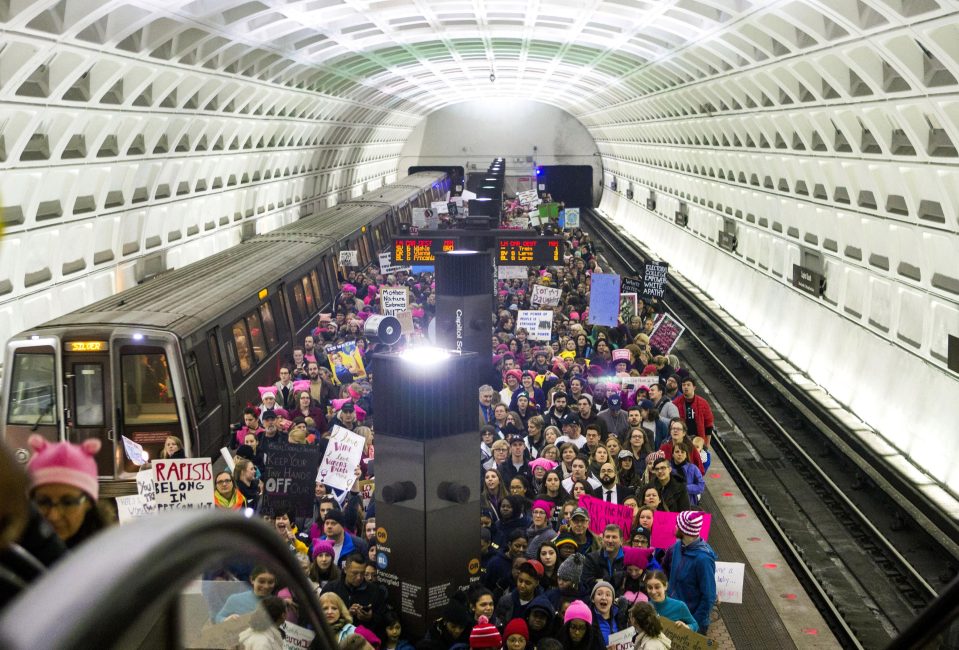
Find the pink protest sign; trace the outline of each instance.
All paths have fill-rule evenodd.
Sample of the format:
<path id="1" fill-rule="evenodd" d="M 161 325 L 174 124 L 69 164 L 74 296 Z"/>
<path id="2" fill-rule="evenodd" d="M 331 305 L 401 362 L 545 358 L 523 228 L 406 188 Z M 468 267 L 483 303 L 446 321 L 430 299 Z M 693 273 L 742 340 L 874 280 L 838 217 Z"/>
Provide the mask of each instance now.
<path id="1" fill-rule="evenodd" d="M 679 513 L 675 512 L 667 512 L 655 511 L 654 515 L 652 533 L 650 544 L 652 547 L 665 549 L 671 547 L 676 541 L 675 533 L 676 531 L 676 520 Z M 708 513 L 703 513 L 703 524 L 700 536 L 703 540 L 707 540 L 711 522 L 711 515 Z"/>
<path id="2" fill-rule="evenodd" d="M 632 508 L 614 503 L 610 503 L 588 495 L 580 495 L 579 500 L 579 506 L 585 508 L 590 516 L 589 529 L 597 535 L 602 535 L 606 525 L 615 524 L 619 526 L 625 537 L 629 535 L 632 527 L 633 513 Z"/>

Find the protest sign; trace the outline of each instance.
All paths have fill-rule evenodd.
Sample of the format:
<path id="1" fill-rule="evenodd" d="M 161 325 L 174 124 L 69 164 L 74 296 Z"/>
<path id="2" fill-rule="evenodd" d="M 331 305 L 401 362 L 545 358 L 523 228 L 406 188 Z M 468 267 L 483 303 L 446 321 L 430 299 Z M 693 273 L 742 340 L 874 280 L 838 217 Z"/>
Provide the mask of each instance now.
<path id="1" fill-rule="evenodd" d="M 643 291 L 643 282 L 641 277 L 621 277 L 621 293 L 636 293 L 637 295 L 641 295 Z"/>
<path id="2" fill-rule="evenodd" d="M 439 215 L 448 214 L 448 205 L 446 201 L 433 201 L 430 206 L 434 215 Z"/>
<path id="3" fill-rule="evenodd" d="M 549 310 L 519 310 L 517 316 L 516 329 L 524 328 L 527 330 L 529 339 L 535 341 L 550 341 L 552 328 L 553 312 Z"/>
<path id="4" fill-rule="evenodd" d="M 447 202 L 447 211 L 450 216 L 455 218 L 455 217 L 459 216 L 461 202 L 459 205 L 454 201 L 449 201 L 451 202 Z"/>
<path id="5" fill-rule="evenodd" d="M 227 467 L 231 473 L 235 470 L 235 462 L 232 455 L 227 447 L 222 447 L 220 450 L 221 456 L 224 460 Z"/>
<path id="6" fill-rule="evenodd" d="M 745 566 L 743 563 L 735 562 L 724 562 L 716 561 L 715 578 L 718 602 L 725 603 L 729 603 L 742 604 Z"/>
<path id="7" fill-rule="evenodd" d="M 121 436 L 122 438 L 125 454 L 134 465 L 141 466 L 148 462 L 149 456 L 141 445 L 125 436 Z"/>
<path id="8" fill-rule="evenodd" d="M 329 365 L 333 373 L 333 380 L 335 385 L 352 383 L 356 379 L 366 378 L 366 373 L 362 357 L 357 349 L 355 341 L 350 341 L 339 345 L 331 346 L 326 346 L 325 350 Z"/>
<path id="9" fill-rule="evenodd" d="M 585 508 L 590 515 L 589 530 L 601 536 L 606 525 L 611 524 L 617 524 L 623 532 L 624 536 L 628 536 L 632 528 L 633 512 L 631 507 L 609 502 L 584 494 L 579 497 L 579 506 Z"/>
<path id="10" fill-rule="evenodd" d="M 639 387 L 643 387 L 648 390 L 650 386 L 659 383 L 659 379 L 658 375 L 648 375 L 635 377 L 631 376 L 627 377 L 621 377 L 615 378 L 620 382 L 621 388 L 629 391 L 630 392 L 635 392 Z"/>
<path id="11" fill-rule="evenodd" d="M 358 482 L 358 487 L 363 503 L 364 509 L 368 507 L 375 490 L 375 484 L 373 480 L 363 480 Z"/>
<path id="12" fill-rule="evenodd" d="M 121 496 L 116 498 L 117 511 L 120 525 L 127 523 L 139 517 L 155 514 L 155 511 L 147 512 L 144 498 L 138 494 Z"/>
<path id="13" fill-rule="evenodd" d="M 203 459 L 163 459 L 153 461 L 153 467 L 156 477 L 156 505 L 158 511 L 177 509 L 204 509 L 213 507 L 213 481 L 212 464 L 209 458 Z"/>
<path id="14" fill-rule="evenodd" d="M 142 469 L 136 474 L 137 494 L 143 499 L 145 512 L 148 514 L 156 512 L 156 480 L 154 468 L 148 468 Z"/>
<path id="15" fill-rule="evenodd" d="M 432 210 L 428 208 L 412 208 L 412 226 L 419 228 L 426 228 L 429 219 L 432 218 Z"/>
<path id="16" fill-rule="evenodd" d="M 329 439 L 327 448 L 314 480 L 340 490 L 348 490 L 355 481 L 354 470 L 360 464 L 365 438 L 335 424 Z"/>
<path id="17" fill-rule="evenodd" d="M 409 307 L 409 289 L 406 287 L 382 287 L 380 290 L 380 298 L 383 314 L 391 316 L 396 316 L 399 312 L 406 311 Z"/>
<path id="18" fill-rule="evenodd" d="M 347 250 L 345 251 L 340 251 L 339 256 L 339 262 L 341 266 L 358 266 L 359 262 L 358 251 L 354 250 Z"/>
<path id="19" fill-rule="evenodd" d="M 320 449 L 312 445 L 300 445 L 281 442 L 271 442 L 264 455 L 265 473 L 264 493 L 265 497 L 263 512 L 270 515 L 292 509 L 298 517 L 311 516 L 315 492 L 315 482 L 316 470 L 320 461 Z"/>
<path id="20" fill-rule="evenodd" d="M 401 334 L 412 334 L 414 330 L 414 325 L 411 310 L 404 310 L 394 315 L 399 321 L 401 325 Z"/>
<path id="21" fill-rule="evenodd" d="M 564 217 L 562 226 L 566 229 L 580 228 L 580 209 L 570 207 L 564 209 Z"/>
<path id="22" fill-rule="evenodd" d="M 528 273 L 528 268 L 521 266 L 497 266 L 498 271 L 497 275 L 498 279 L 515 279 L 526 280 Z"/>
<path id="23" fill-rule="evenodd" d="M 381 274 L 386 275 L 402 271 L 410 272 L 410 266 L 394 265 L 391 262 L 391 253 L 388 252 L 378 254 L 378 261 Z"/>
<path id="24" fill-rule="evenodd" d="M 671 351 L 682 334 L 686 329 L 670 315 L 666 314 L 655 327 L 650 337 L 650 347 L 655 347 L 659 349 L 663 355 L 668 355 Z"/>
<path id="25" fill-rule="evenodd" d="M 558 305 L 562 295 L 562 289 L 558 288 L 549 287 L 537 284 L 532 286 L 530 297 L 530 301 L 531 305 L 550 306 L 550 307 Z"/>
<path id="26" fill-rule="evenodd" d="M 284 650 L 304 650 L 310 648 L 315 636 L 315 632 L 290 622 L 284 622 L 281 627 L 284 633 Z"/>
<path id="27" fill-rule="evenodd" d="M 591 277 L 590 298 L 588 320 L 590 324 L 614 327 L 618 324 L 620 287 L 620 276 L 615 274 L 600 274 L 594 273 Z"/>
<path id="28" fill-rule="evenodd" d="M 634 627 L 629 627 L 614 634 L 610 634 L 608 638 L 607 649 L 610 650 L 633 650 L 634 646 L 633 639 L 636 634 Z"/>
<path id="29" fill-rule="evenodd" d="M 652 534 L 650 541 L 650 546 L 663 549 L 672 547 L 677 540 L 675 536 L 676 530 L 676 520 L 679 513 L 675 512 L 670 512 L 656 511 L 654 514 Z M 707 541 L 711 523 L 711 514 L 707 513 L 703 513 L 703 523 L 700 536 L 703 540 Z"/>
<path id="30" fill-rule="evenodd" d="M 663 628 L 663 634 L 669 638 L 671 643 L 670 650 L 704 650 L 715 647 L 716 642 L 712 639 L 708 639 L 706 636 L 693 632 L 689 628 L 681 626 L 662 616 L 658 616 Z"/>
<path id="31" fill-rule="evenodd" d="M 668 268 L 668 264 L 664 262 L 645 263 L 643 277 L 643 288 L 642 295 L 655 298 L 663 298 L 667 284 Z"/>
<path id="32" fill-rule="evenodd" d="M 517 193 L 517 198 L 520 204 L 524 206 L 529 207 L 532 203 L 538 199 L 538 195 L 535 189 L 528 190 Z"/>
<path id="33" fill-rule="evenodd" d="M 620 298 L 620 317 L 624 323 L 628 323 L 631 317 L 638 314 L 638 301 L 636 293 L 621 293 Z"/>

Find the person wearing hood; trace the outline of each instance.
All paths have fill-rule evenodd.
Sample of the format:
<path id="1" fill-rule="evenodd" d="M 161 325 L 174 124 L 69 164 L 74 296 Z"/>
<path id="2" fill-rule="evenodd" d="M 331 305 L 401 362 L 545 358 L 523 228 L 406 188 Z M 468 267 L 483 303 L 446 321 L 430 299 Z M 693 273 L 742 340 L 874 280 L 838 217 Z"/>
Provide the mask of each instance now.
<path id="1" fill-rule="evenodd" d="M 483 585 L 495 593 L 500 593 L 512 587 L 513 578 L 512 574 L 513 562 L 520 557 L 524 557 L 528 546 L 525 530 L 521 528 L 515 528 L 508 534 L 508 544 L 501 546 L 499 551 L 489 560 Z"/>
<path id="2" fill-rule="evenodd" d="M 530 518 L 526 513 L 526 498 L 521 495 L 509 494 L 499 502 L 499 509 L 500 519 L 493 524 L 492 530 L 494 542 L 501 546 L 506 546 L 513 530 L 521 530 L 525 533 L 531 522 Z"/>
<path id="3" fill-rule="evenodd" d="M 469 643 L 471 632 L 474 626 L 474 620 L 467 606 L 457 598 L 452 598 L 443 610 L 442 616 L 433 622 L 429 628 L 425 638 L 434 641 L 441 641 L 445 647 L 451 647 L 457 644 Z"/>
<path id="4" fill-rule="evenodd" d="M 710 622 L 710 614 L 716 601 L 715 568 L 717 554 L 700 536 L 704 519 L 703 512 L 686 510 L 679 513 L 676 522 L 676 533 L 677 541 L 673 547 L 670 565 L 668 595 L 685 603 L 698 624 L 700 633 L 706 635 Z"/>
<path id="5" fill-rule="evenodd" d="M 554 606 L 546 595 L 541 594 L 535 597 L 526 608 L 525 618 L 529 634 L 529 647 L 537 647 L 541 639 L 555 636 L 558 626 L 558 618 Z"/>
<path id="6" fill-rule="evenodd" d="M 529 606 L 534 598 L 542 594 L 540 582 L 544 574 L 544 568 L 538 560 L 527 560 L 519 566 L 516 577 L 516 586 L 502 595 L 499 599 L 494 612 L 493 621 L 501 627 L 514 618 L 524 618 Z"/>

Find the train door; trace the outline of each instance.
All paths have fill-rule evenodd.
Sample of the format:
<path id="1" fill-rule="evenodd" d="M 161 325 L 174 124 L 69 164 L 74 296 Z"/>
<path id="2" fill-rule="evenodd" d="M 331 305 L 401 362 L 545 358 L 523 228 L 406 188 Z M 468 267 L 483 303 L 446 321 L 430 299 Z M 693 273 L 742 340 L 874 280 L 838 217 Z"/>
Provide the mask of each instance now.
<path id="1" fill-rule="evenodd" d="M 116 474 L 116 460 L 122 449 L 118 451 L 115 430 L 110 357 L 107 341 L 65 341 L 64 345 L 63 364 L 66 403 L 65 424 L 67 440 L 78 444 L 89 438 L 98 438 L 101 442 L 101 448 L 96 457 L 99 476 L 113 478 Z"/>
<path id="2" fill-rule="evenodd" d="M 3 422 L 3 439 L 16 456 L 18 462 L 27 463 L 31 454 L 27 441 L 31 435 L 38 434 L 52 443 L 60 440 L 62 421 L 61 416 L 64 412 L 62 393 L 63 384 L 58 378 L 62 376 L 62 371 L 57 362 L 59 353 L 59 341 L 53 338 L 9 342 L 4 375 L 6 406 Z"/>

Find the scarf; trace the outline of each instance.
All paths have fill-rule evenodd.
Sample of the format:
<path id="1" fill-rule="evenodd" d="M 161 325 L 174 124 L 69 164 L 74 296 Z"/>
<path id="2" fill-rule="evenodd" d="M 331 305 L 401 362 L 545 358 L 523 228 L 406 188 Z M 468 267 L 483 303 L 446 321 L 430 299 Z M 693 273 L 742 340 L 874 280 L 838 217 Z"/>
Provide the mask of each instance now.
<path id="1" fill-rule="evenodd" d="M 222 496 L 218 491 L 214 491 L 215 506 L 219 508 L 234 510 L 238 510 L 246 506 L 246 500 L 242 494 L 238 489 L 234 488 L 232 496 L 228 499 Z"/>

